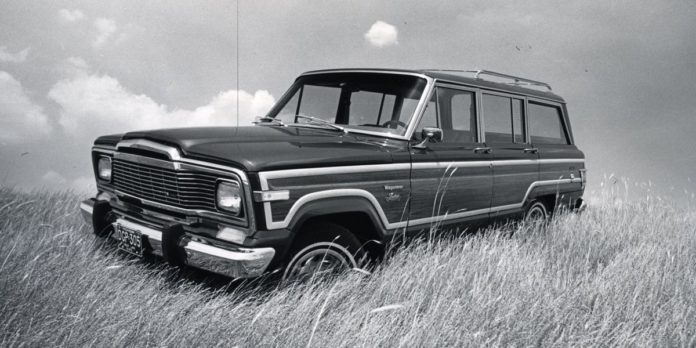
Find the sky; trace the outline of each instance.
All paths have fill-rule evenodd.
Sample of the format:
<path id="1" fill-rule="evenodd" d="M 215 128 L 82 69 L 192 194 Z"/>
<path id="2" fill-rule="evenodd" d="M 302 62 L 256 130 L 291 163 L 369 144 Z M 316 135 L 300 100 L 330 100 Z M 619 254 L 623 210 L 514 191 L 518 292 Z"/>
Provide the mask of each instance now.
<path id="1" fill-rule="evenodd" d="M 567 102 L 576 144 L 585 152 L 591 191 L 599 188 L 602 182 L 651 183 L 654 193 L 682 200 L 696 190 L 696 14 L 696 1 L 683 1 L 398 1 L 212 1 L 23 1 L 3 0 L 0 4 L 0 185 L 22 188 L 72 189 L 86 193 L 94 191 L 89 152 L 91 143 L 97 136 L 138 129 L 203 125 L 236 125 L 239 101 L 239 123 L 244 124 L 265 113 L 299 74 L 307 70 L 354 67 L 468 69 L 487 69 L 548 82 Z"/>

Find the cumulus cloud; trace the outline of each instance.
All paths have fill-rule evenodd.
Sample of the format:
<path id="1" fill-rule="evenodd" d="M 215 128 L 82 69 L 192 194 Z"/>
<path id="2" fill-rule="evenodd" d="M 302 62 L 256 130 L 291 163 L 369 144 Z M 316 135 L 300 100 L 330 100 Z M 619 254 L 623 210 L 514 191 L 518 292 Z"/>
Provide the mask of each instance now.
<path id="1" fill-rule="evenodd" d="M 23 62 L 27 60 L 30 48 L 28 47 L 16 53 L 11 53 L 6 46 L 0 46 L 0 62 L 8 62 L 19 63 Z"/>
<path id="2" fill-rule="evenodd" d="M 398 44 L 397 38 L 398 34 L 398 31 L 396 27 L 392 25 L 382 21 L 376 21 L 364 35 L 365 39 L 372 45 L 378 47 L 383 47 Z"/>
<path id="3" fill-rule="evenodd" d="M 84 14 L 81 10 L 77 9 L 74 10 L 62 9 L 58 11 L 58 15 L 61 20 L 67 23 L 77 22 L 78 21 L 84 18 Z"/>
<path id="4" fill-rule="evenodd" d="M 41 107 L 32 102 L 21 83 L 8 73 L 4 71 L 0 71 L 0 118 L 2 122 L 2 127 L 0 127 L 0 141 L 11 143 L 19 143 L 37 136 L 43 136 L 49 134 L 52 128 L 46 115 Z"/>
<path id="5" fill-rule="evenodd" d="M 250 125 L 255 116 L 262 115 L 274 104 L 275 100 L 267 91 L 261 90 L 251 93 L 239 90 L 239 100 L 237 100 L 237 90 L 222 91 L 208 103 L 192 110 L 170 108 L 155 101 L 147 95 L 134 93 L 126 88 L 116 79 L 107 75 L 92 75 L 85 73 L 58 82 L 49 90 L 48 97 L 60 106 L 60 113 L 58 121 L 68 135 L 79 135 L 90 134 L 94 135 L 142 129 L 200 126 L 227 125 L 233 126 L 237 124 L 236 115 L 237 104 L 239 101 L 240 125 Z"/>
<path id="6" fill-rule="evenodd" d="M 94 47 L 97 48 L 102 47 L 114 34 L 117 31 L 118 27 L 116 23 L 113 19 L 103 18 L 97 18 L 94 22 L 94 26 L 97 32 L 97 35 L 92 42 Z"/>

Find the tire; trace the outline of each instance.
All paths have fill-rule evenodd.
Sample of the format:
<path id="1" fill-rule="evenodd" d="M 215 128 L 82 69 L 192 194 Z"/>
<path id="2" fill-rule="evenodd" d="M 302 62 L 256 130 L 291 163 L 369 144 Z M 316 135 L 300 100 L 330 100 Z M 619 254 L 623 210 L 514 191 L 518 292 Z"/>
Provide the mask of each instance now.
<path id="1" fill-rule="evenodd" d="M 357 238 L 348 229 L 333 223 L 324 221 L 312 223 L 303 227 L 298 240 L 290 253 L 290 258 L 285 267 L 282 278 L 282 282 L 293 281 L 305 281 L 317 277 L 332 276 L 363 265 L 368 257 Z"/>
<path id="2" fill-rule="evenodd" d="M 546 222 L 548 218 L 548 213 L 546 207 L 542 202 L 538 201 L 532 201 L 526 210 L 524 216 L 524 223 L 535 223 Z"/>

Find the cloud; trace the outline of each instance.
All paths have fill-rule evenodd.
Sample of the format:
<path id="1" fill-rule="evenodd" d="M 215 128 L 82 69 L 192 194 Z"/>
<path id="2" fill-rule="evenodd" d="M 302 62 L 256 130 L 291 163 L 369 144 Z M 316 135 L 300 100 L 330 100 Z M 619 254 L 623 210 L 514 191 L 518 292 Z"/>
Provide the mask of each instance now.
<path id="1" fill-rule="evenodd" d="M 81 10 L 77 9 L 74 10 L 62 9 L 58 11 L 58 15 L 61 20 L 67 23 L 70 23 L 78 21 L 84 18 L 84 14 Z"/>
<path id="2" fill-rule="evenodd" d="M 93 46 L 96 48 L 102 47 L 113 35 L 117 31 L 118 27 L 116 23 L 113 19 L 103 18 L 98 18 L 94 21 L 94 25 L 97 31 L 97 35 L 93 41 Z"/>
<path id="3" fill-rule="evenodd" d="M 397 38 L 398 34 L 398 31 L 396 27 L 385 22 L 381 21 L 376 21 L 370 28 L 367 33 L 364 34 L 365 39 L 372 45 L 380 48 L 385 46 L 394 45 L 398 44 Z"/>
<path id="4" fill-rule="evenodd" d="M 180 109 L 172 109 L 165 105 L 158 103 L 145 94 L 135 94 L 120 84 L 119 80 L 107 75 L 91 75 L 84 73 L 58 82 L 49 90 L 48 97 L 60 106 L 60 115 L 58 121 L 68 135 L 92 138 L 97 135 L 143 129 L 201 126 L 236 125 L 237 90 L 222 91 L 208 103 L 192 110 Z M 255 116 L 263 115 L 275 102 L 273 96 L 263 89 L 252 93 L 239 90 L 239 101 L 240 125 L 250 125 Z"/>
<path id="5" fill-rule="evenodd" d="M 0 46 L 0 62 L 8 62 L 19 63 L 23 62 L 27 60 L 30 48 L 28 47 L 17 53 L 13 53 L 9 52 L 7 46 Z"/>
<path id="6" fill-rule="evenodd" d="M 0 71 L 0 118 L 2 122 L 2 127 L 0 127 L 0 141 L 11 143 L 19 143 L 37 136 L 43 136 L 49 134 L 52 128 L 46 115 L 41 107 L 32 102 L 20 82 L 15 79 L 12 75 L 4 71 Z"/>

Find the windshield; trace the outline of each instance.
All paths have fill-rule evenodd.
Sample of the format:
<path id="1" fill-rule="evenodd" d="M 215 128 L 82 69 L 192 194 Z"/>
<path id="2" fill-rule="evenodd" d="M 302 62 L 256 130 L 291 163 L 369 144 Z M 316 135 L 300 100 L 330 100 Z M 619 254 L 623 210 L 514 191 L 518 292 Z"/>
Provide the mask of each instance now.
<path id="1" fill-rule="evenodd" d="M 327 123 L 344 126 L 347 130 L 359 130 L 404 135 L 409 121 L 414 114 L 427 83 L 425 79 L 416 76 L 378 73 L 327 73 L 325 74 L 307 75 L 299 78 L 285 95 L 274 107 L 267 116 L 281 121 L 285 124 L 304 125 L 304 124 L 321 125 L 323 120 Z"/>

